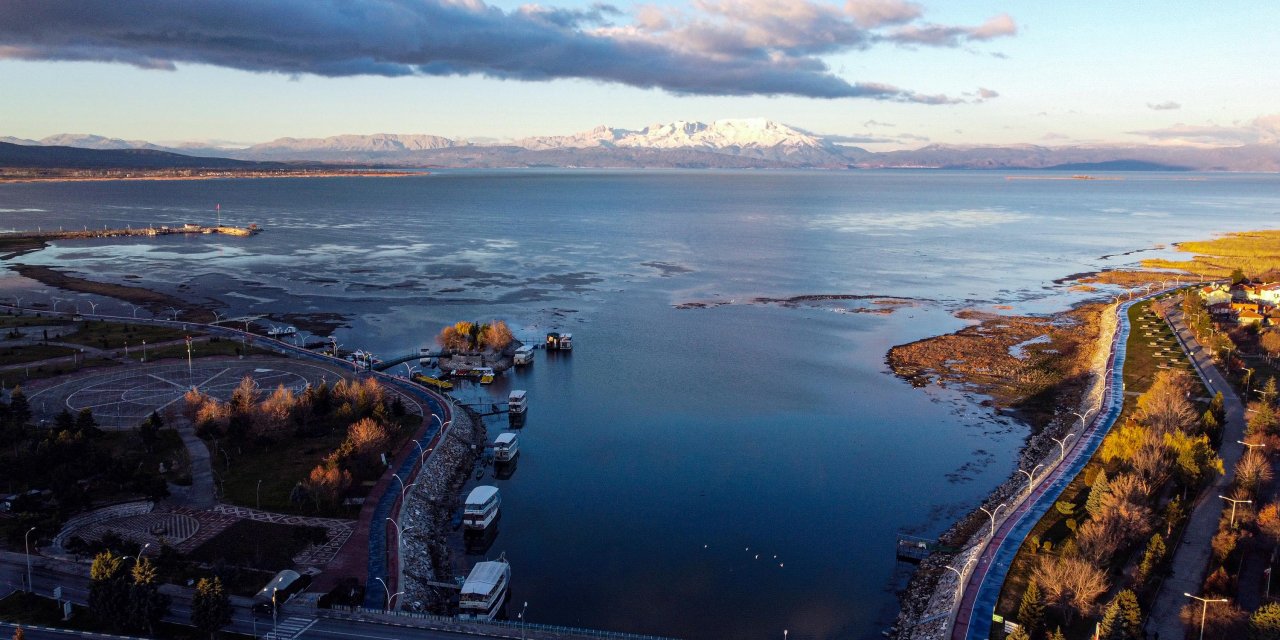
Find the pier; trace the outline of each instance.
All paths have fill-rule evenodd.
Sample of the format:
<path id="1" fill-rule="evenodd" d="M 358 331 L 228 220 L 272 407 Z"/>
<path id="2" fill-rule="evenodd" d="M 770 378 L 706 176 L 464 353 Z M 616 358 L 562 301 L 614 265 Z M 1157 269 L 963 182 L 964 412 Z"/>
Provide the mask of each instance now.
<path id="1" fill-rule="evenodd" d="M 165 235 L 220 234 L 235 236 L 252 236 L 263 230 L 256 225 L 241 227 L 225 225 L 208 226 L 193 224 L 186 224 L 179 226 L 149 226 L 145 228 L 112 228 L 72 230 L 48 230 L 0 232 L 0 240 L 52 240 L 120 237 L 145 237 Z"/>

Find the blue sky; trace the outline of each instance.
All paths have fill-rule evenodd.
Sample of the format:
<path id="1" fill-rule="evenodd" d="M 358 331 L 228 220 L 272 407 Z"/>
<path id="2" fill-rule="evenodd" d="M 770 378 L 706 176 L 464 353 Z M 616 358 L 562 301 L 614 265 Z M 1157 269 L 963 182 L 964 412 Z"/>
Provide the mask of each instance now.
<path id="1" fill-rule="evenodd" d="M 30 139 L 69 131 L 154 141 L 211 140 L 250 143 L 277 138 L 384 132 L 501 138 L 572 133 L 602 124 L 630 128 L 674 120 L 765 117 L 819 133 L 880 140 L 863 145 L 875 149 L 914 147 L 929 143 L 973 144 L 1176 143 L 1225 144 L 1276 140 L 1280 121 L 1280 87 L 1269 68 L 1280 53 L 1273 29 L 1280 21 L 1280 3 L 1078 3 L 1018 1 L 910 2 L 903 0 L 702 0 L 616 5 L 595 21 L 592 2 L 548 2 L 532 15 L 523 2 L 463 0 L 355 0 L 345 4 L 314 0 L 246 4 L 248 0 L 211 1 L 217 12 L 171 11 L 169 3 L 123 0 L 92 11 L 71 0 L 11 0 L 0 12 L 0 134 Z M 659 14 L 676 25 L 636 32 L 635 26 Z M 136 33 L 172 34 L 176 27 L 191 34 L 162 43 Z M 421 25 L 399 31 L 397 12 L 419 17 Z M 938 41 L 930 27 L 950 28 L 953 42 Z M 423 52 L 422 43 L 448 40 L 447 48 Z M 870 10 L 897 12 L 892 19 L 865 18 Z"/>

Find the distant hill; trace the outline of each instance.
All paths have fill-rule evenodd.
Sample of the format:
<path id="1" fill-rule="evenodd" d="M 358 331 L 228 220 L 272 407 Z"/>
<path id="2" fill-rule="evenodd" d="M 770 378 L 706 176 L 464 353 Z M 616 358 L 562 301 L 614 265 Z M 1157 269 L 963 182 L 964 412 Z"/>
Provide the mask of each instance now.
<path id="1" fill-rule="evenodd" d="M 483 143 L 422 134 L 341 135 L 324 138 L 283 138 L 243 148 L 217 148 L 202 142 L 163 147 L 144 141 L 129 141 L 86 134 L 62 134 L 37 141 L 14 138 L 0 138 L 25 149 L 87 147 L 121 153 L 147 151 L 171 155 L 103 156 L 77 156 L 66 150 L 50 156 L 26 156 L 23 161 L 0 154 L 0 162 L 84 162 L 66 167 L 97 166 L 113 162 L 128 162 L 118 167 L 216 167 L 230 161 L 326 163 L 371 166 L 487 168 L 512 167 L 665 168 L 798 168 L 853 169 L 897 168 L 1094 171 L 1280 171 L 1280 144 L 1263 144 L 1210 148 L 1182 146 L 1040 146 L 1036 145 L 968 146 L 934 144 L 911 150 L 875 152 L 842 143 L 841 137 L 819 135 L 766 119 L 730 119 L 707 123 L 687 121 L 654 124 L 637 131 L 604 126 L 569 135 L 537 136 L 507 142 L 487 140 Z"/>
<path id="2" fill-rule="evenodd" d="M 206 169 L 248 169 L 277 167 L 281 165 L 222 158 L 190 156 L 151 149 L 91 149 L 63 146 L 34 146 L 0 142 L 0 167 L 13 168 L 109 169 L 158 169 L 181 168 Z"/>

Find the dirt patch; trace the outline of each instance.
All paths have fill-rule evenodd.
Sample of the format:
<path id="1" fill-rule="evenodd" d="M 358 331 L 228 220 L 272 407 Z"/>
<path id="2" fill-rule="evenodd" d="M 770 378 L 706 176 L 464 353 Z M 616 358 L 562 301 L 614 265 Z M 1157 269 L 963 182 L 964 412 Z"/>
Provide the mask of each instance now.
<path id="1" fill-rule="evenodd" d="M 272 314 L 267 317 L 273 320 L 277 320 L 318 336 L 329 336 L 338 329 L 348 327 L 349 317 L 344 314 L 328 312 L 316 312 L 314 313 L 300 313 Z"/>
<path id="2" fill-rule="evenodd" d="M 0 252 L 4 253 L 0 256 L 0 260 L 8 260 L 19 256 L 46 248 L 48 246 L 46 242 L 40 239 L 27 237 L 28 238 L 8 238 L 0 239 Z"/>
<path id="3" fill-rule="evenodd" d="M 12 269 L 20 275 L 59 289 L 109 297 L 132 303 L 158 314 L 172 307 L 184 313 L 188 320 L 199 322 L 209 322 L 215 319 L 212 313 L 204 306 L 197 305 L 185 300 L 145 288 L 87 280 L 52 268 L 38 265 L 12 264 Z"/>
<path id="4" fill-rule="evenodd" d="M 998 408 L 1016 410 L 1037 432 L 1050 421 L 1059 407 L 1074 405 L 1088 377 L 1089 358 L 1099 333 L 1097 318 L 1104 305 L 1088 302 L 1063 313 L 1046 316 L 1008 316 L 975 310 L 960 311 L 956 316 L 976 323 L 956 332 L 893 347 L 887 355 L 887 362 L 895 374 L 917 386 L 937 385 L 964 389 L 990 396 Z"/>

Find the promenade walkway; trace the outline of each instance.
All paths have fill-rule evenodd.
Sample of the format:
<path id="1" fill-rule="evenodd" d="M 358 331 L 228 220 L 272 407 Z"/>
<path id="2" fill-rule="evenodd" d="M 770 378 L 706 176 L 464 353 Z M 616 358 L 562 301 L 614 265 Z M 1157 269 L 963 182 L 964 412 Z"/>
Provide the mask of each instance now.
<path id="1" fill-rule="evenodd" d="M 1223 392 L 1226 418 L 1219 454 L 1228 473 L 1217 477 L 1195 503 L 1182 538 L 1173 555 L 1169 574 L 1162 583 L 1146 625 L 1147 632 L 1169 640 L 1183 637 L 1185 629 L 1179 618 L 1180 609 L 1191 600 L 1183 594 L 1188 593 L 1199 595 L 1210 555 L 1212 537 L 1216 534 L 1223 503 L 1217 496 L 1226 493 L 1236 463 L 1242 455 L 1244 447 L 1236 442 L 1244 438 L 1245 416 L 1243 403 L 1185 324 L 1181 310 L 1177 309 L 1166 316 L 1210 394 Z"/>

